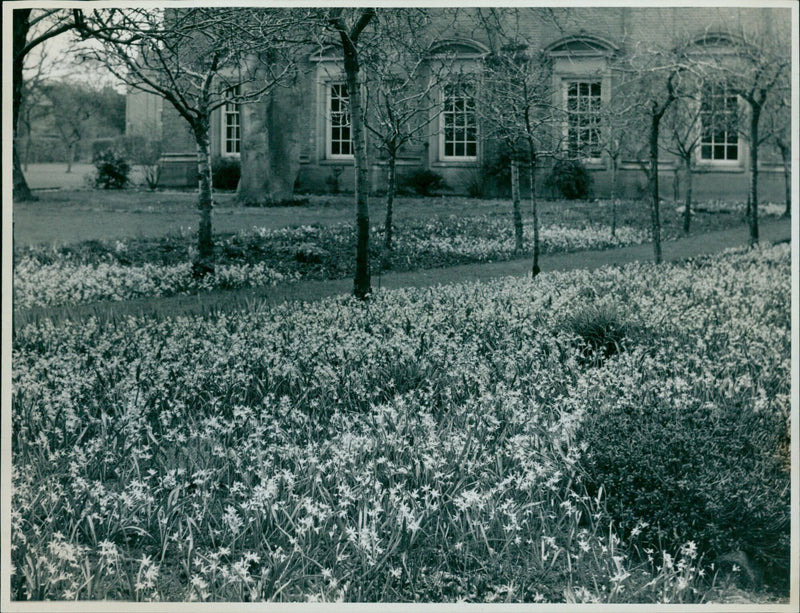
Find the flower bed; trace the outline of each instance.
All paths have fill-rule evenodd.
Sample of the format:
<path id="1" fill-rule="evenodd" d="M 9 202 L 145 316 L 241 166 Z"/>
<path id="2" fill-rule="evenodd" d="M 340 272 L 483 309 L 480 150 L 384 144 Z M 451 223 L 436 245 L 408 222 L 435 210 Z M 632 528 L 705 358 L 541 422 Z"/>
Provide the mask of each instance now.
<path id="1" fill-rule="evenodd" d="M 260 286 L 300 279 L 334 279 L 353 275 L 354 228 L 351 224 L 275 229 L 255 228 L 251 231 L 220 237 L 217 246 L 217 273 L 200 281 L 192 278 L 193 237 L 187 233 L 166 238 L 108 242 L 93 241 L 56 249 L 38 247 L 17 250 L 15 255 L 14 298 L 16 308 L 109 300 L 125 300 L 147 296 L 162 296 L 216 289 Z M 508 219 L 485 215 L 469 217 L 448 216 L 398 226 L 392 262 L 394 270 L 412 270 L 515 258 L 513 233 Z M 609 229 L 602 226 L 568 227 L 552 225 L 541 228 L 542 254 L 589 249 L 602 249 L 647 241 L 646 232 L 621 226 L 613 239 Z M 371 255 L 373 270 L 381 265 L 382 228 L 372 228 Z M 528 226 L 525 235 L 532 236 L 532 229 Z"/>
<path id="2" fill-rule="evenodd" d="M 725 552 L 700 549 L 676 518 L 681 544 L 653 549 L 645 508 L 624 506 L 620 491 L 596 482 L 601 475 L 616 483 L 589 446 L 598 420 L 614 419 L 632 403 L 661 415 L 760 416 L 715 438 L 714 419 L 683 423 L 701 441 L 721 446 L 694 450 L 712 453 L 701 474 L 724 484 L 727 497 L 754 494 L 753 500 L 772 500 L 769 512 L 789 518 L 787 452 L 790 364 L 790 252 L 784 245 L 672 265 L 639 264 L 620 268 L 427 289 L 379 291 L 367 305 L 348 297 L 232 315 L 155 320 L 142 318 L 60 325 L 44 322 L 19 329 L 14 340 L 13 402 L 12 597 L 22 599 L 253 600 L 702 602 L 713 573 L 706 563 Z M 591 361 L 573 315 L 590 306 L 619 319 L 618 352 Z M 741 436 L 759 469 L 743 481 L 737 454 L 723 456 L 731 435 Z M 788 543 L 788 529 L 781 524 L 767 535 Z M 697 507 L 699 517 L 715 501 L 686 499 Z M 659 451 L 664 462 L 678 462 L 671 449 Z M 747 535 L 748 516 L 732 526 Z"/>

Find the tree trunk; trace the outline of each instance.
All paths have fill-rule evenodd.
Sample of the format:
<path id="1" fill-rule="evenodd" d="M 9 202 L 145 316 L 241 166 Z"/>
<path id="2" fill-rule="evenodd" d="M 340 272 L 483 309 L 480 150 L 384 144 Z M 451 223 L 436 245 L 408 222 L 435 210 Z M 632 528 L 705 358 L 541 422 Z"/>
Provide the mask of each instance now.
<path id="1" fill-rule="evenodd" d="M 751 104 L 750 147 L 750 187 L 749 191 L 750 211 L 749 221 L 750 233 L 749 242 L 750 246 L 756 245 L 759 241 L 758 214 L 758 168 L 759 124 L 761 109 L 761 105 L 757 104 Z"/>
<path id="2" fill-rule="evenodd" d="M 788 218 L 791 214 L 791 148 L 787 143 L 779 142 L 778 144 L 782 157 L 785 188 L 785 210 L 783 216 Z"/>
<path id="3" fill-rule="evenodd" d="M 689 156 L 684 158 L 684 162 L 686 171 L 686 182 L 685 205 L 683 220 L 683 233 L 688 235 L 690 231 L 691 210 L 693 195 L 693 177 L 691 156 Z"/>
<path id="4" fill-rule="evenodd" d="M 237 189 L 237 200 L 245 204 L 275 203 L 289 200 L 293 196 L 295 183 L 300 167 L 300 140 L 302 113 L 296 112 L 302 101 L 297 99 L 302 88 L 278 87 L 265 100 L 240 106 L 241 128 L 241 176 Z"/>
<path id="5" fill-rule="evenodd" d="M 201 277 L 214 272 L 214 247 L 212 231 L 212 220 L 213 200 L 211 162 L 211 158 L 209 142 L 209 117 L 205 117 L 203 120 L 199 121 L 194 130 L 197 146 L 197 158 L 199 182 L 198 203 L 199 220 L 198 237 L 198 253 L 197 258 L 193 264 L 193 272 L 196 277 Z"/>
<path id="6" fill-rule="evenodd" d="M 538 214 L 538 205 L 535 190 L 535 178 L 536 158 L 533 145 L 531 143 L 530 147 L 529 182 L 532 217 L 533 229 L 533 248 L 532 277 L 535 278 L 541 271 L 539 266 L 540 244 Z"/>
<path id="7" fill-rule="evenodd" d="M 382 266 L 388 269 L 391 263 L 391 254 L 393 247 L 393 204 L 396 180 L 396 161 L 397 153 L 396 149 L 392 147 L 388 153 L 387 185 L 386 208 L 386 213 L 384 227 L 384 256 Z"/>
<path id="8" fill-rule="evenodd" d="M 29 17 L 32 9 L 16 9 L 12 11 L 13 17 L 13 49 L 12 72 L 12 108 L 13 134 L 12 149 L 13 167 L 12 171 L 13 185 L 13 201 L 19 202 L 36 200 L 27 183 L 20 164 L 17 139 L 19 119 L 22 100 L 24 56 L 21 51 L 25 48 L 29 29 Z"/>
<path id="9" fill-rule="evenodd" d="M 658 143 L 660 119 L 663 113 L 653 113 L 651 116 L 651 125 L 649 141 L 650 149 L 650 170 L 651 206 L 651 230 L 653 241 L 654 253 L 654 257 L 656 264 L 660 264 L 662 260 L 662 256 L 660 230 L 659 189 L 658 164 Z"/>
<path id="10" fill-rule="evenodd" d="M 76 143 L 71 142 L 67 144 L 67 164 L 66 173 L 71 173 L 75 157 Z"/>
<path id="11" fill-rule="evenodd" d="M 511 178 L 512 200 L 513 219 L 515 240 L 515 246 L 514 250 L 517 254 L 521 252 L 524 246 L 523 225 L 520 200 L 521 200 L 520 193 L 519 162 L 516 155 L 512 154 L 511 161 Z"/>
<path id="12" fill-rule="evenodd" d="M 673 202 L 677 203 L 679 200 L 680 185 L 679 168 L 677 165 L 673 170 Z"/>
<path id="13" fill-rule="evenodd" d="M 352 140 L 354 151 L 356 215 L 357 231 L 356 256 L 356 268 L 354 280 L 354 295 L 361 299 L 366 298 L 371 291 L 369 256 L 369 177 L 367 164 L 366 141 L 362 115 L 358 57 L 356 48 L 346 33 L 341 32 L 344 54 L 344 63 L 348 93 Z"/>
<path id="14" fill-rule="evenodd" d="M 617 215 L 617 191 L 618 169 L 618 156 L 611 156 L 611 173 L 612 171 L 611 180 L 611 233 L 613 239 L 616 235 Z"/>

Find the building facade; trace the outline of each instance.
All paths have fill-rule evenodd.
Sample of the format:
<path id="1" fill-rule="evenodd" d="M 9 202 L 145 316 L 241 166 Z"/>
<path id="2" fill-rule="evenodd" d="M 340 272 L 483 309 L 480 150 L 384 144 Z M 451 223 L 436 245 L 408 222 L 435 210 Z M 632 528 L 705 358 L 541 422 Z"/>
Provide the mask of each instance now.
<path id="1" fill-rule="evenodd" d="M 617 68 L 622 59 L 648 46 L 667 49 L 677 41 L 698 40 L 698 53 L 705 53 L 710 40 L 723 49 L 726 35 L 766 36 L 779 41 L 790 54 L 789 8 L 582 7 L 570 9 L 520 8 L 517 26 L 523 38 L 550 59 L 552 104 L 563 112 L 554 129 L 563 156 L 581 160 L 593 177 L 593 196 L 608 197 L 611 186 L 611 162 L 604 145 L 603 109 L 613 97 L 620 81 Z M 437 107 L 416 139 L 401 149 L 397 162 L 399 176 L 420 168 L 439 172 L 453 191 L 462 194 L 498 152 L 498 144 L 488 128 L 477 90 L 482 86 L 483 59 L 500 45 L 475 9 L 463 9 L 448 33 L 432 47 L 432 57 L 449 57 L 449 69 L 462 76 L 449 84 L 446 79 L 430 90 Z M 296 190 L 322 192 L 337 188 L 347 191 L 353 184 L 353 160 L 346 88 L 341 56 L 334 44 L 308 53 L 297 77 L 291 121 L 272 116 L 270 121 L 250 122 L 291 130 L 297 145 L 286 154 L 296 155 L 300 167 L 294 180 Z M 698 125 L 700 136 L 694 155 L 694 191 L 696 199 L 746 199 L 750 163 L 747 142 L 747 105 L 718 82 L 702 87 Z M 161 181 L 163 186 L 190 186 L 196 184 L 194 141 L 176 112 L 158 98 L 140 92 L 128 96 L 127 117 L 129 133 L 159 134 L 164 145 Z M 249 141 L 247 116 L 287 111 L 286 105 L 271 105 L 268 100 L 245 111 L 231 104 L 215 113 L 212 123 L 212 155 L 223 158 L 240 159 Z M 768 141 L 763 144 L 759 161 L 761 198 L 780 201 L 784 192 L 782 159 Z M 619 158 L 618 194 L 631 197 L 638 196 L 647 185 L 640 155 L 631 147 Z M 670 197 L 683 169 L 678 158 L 664 151 L 660 167 L 663 197 Z M 385 187 L 386 164 L 377 145 L 368 144 L 373 189 Z"/>

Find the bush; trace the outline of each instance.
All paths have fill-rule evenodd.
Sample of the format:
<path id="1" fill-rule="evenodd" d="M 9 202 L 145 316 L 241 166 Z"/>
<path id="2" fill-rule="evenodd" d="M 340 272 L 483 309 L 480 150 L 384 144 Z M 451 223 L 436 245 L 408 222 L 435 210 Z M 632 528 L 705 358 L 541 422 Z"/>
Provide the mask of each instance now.
<path id="1" fill-rule="evenodd" d="M 574 335 L 580 355 L 580 361 L 585 364 L 601 365 L 610 357 L 624 350 L 626 340 L 632 332 L 632 326 L 621 315 L 616 307 L 612 305 L 593 305 L 574 313 L 567 318 L 564 327 L 568 333 Z"/>
<path id="2" fill-rule="evenodd" d="M 412 192 L 424 197 L 430 196 L 449 188 L 441 174 L 427 169 L 418 169 L 402 176 L 399 181 L 399 185 L 401 193 L 408 193 Z"/>
<path id="3" fill-rule="evenodd" d="M 232 190 L 236 189 L 241 176 L 241 169 L 239 160 L 234 158 L 222 157 L 217 157 L 212 160 L 212 184 L 215 189 Z"/>
<path id="4" fill-rule="evenodd" d="M 547 179 L 547 184 L 551 189 L 556 190 L 565 198 L 571 200 L 588 198 L 590 194 L 592 181 L 591 177 L 585 167 L 581 162 L 573 160 L 559 160 L 553 167 L 550 174 Z"/>
<path id="5" fill-rule="evenodd" d="M 110 148 L 99 153 L 94 156 L 93 163 L 96 169 L 96 175 L 94 179 L 94 186 L 98 188 L 109 189 L 121 189 L 125 187 L 129 181 L 128 177 L 130 170 L 130 165 L 122 152 Z"/>
<path id="6" fill-rule="evenodd" d="M 582 426 L 582 437 L 588 449 L 583 461 L 589 491 L 596 495 L 602 486 L 609 511 L 623 534 L 638 535 L 637 547 L 661 550 L 676 549 L 688 541 L 696 542 L 707 561 L 721 564 L 733 555 L 755 563 L 743 568 L 748 584 L 757 586 L 764 575 L 772 587 L 785 588 L 789 579 L 790 519 L 790 500 L 785 469 L 774 451 L 787 443 L 785 421 L 776 416 L 756 413 L 749 407 L 715 407 L 701 399 L 677 411 L 674 404 L 652 395 L 648 398 L 619 399 L 608 409 L 589 417 Z"/>

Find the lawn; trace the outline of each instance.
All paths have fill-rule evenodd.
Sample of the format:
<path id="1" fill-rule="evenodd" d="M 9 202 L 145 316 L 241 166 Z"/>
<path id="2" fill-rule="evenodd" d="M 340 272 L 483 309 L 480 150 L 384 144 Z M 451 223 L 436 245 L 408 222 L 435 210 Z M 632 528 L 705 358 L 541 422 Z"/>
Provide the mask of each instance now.
<path id="1" fill-rule="evenodd" d="M 776 601 L 789 596 L 790 246 L 778 245 L 660 266 L 645 264 L 451 286 L 378 292 L 367 304 L 346 297 L 203 317 L 121 318 L 60 324 L 44 321 L 18 329 L 13 340 L 12 598 L 23 599 L 456 602 L 724 602 L 745 588 L 749 601 Z"/>

